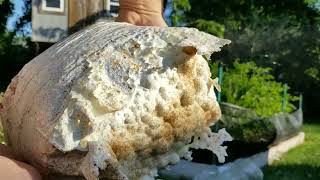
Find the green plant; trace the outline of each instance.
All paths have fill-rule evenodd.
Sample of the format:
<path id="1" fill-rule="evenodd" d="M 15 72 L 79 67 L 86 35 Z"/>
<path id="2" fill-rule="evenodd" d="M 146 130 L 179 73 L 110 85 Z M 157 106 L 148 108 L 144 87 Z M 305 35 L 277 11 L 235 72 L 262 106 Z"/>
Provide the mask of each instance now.
<path id="1" fill-rule="evenodd" d="M 202 19 L 198 19 L 189 24 L 192 27 L 194 27 L 202 31 L 204 31 L 219 37 L 223 38 L 224 36 L 224 25 L 217 23 L 218 22 Z"/>
<path id="2" fill-rule="evenodd" d="M 189 0 L 172 0 L 172 12 L 170 16 L 171 17 L 172 25 L 174 26 L 178 26 L 184 23 L 185 23 L 185 17 L 184 12 L 190 11 L 191 7 L 189 3 Z"/>
<path id="3" fill-rule="evenodd" d="M 270 74 L 271 68 L 264 68 L 256 66 L 254 62 L 241 63 L 237 59 L 230 68 L 226 68 L 223 76 L 222 91 L 222 100 L 226 102 L 238 105 L 243 107 L 252 109 L 256 111 L 257 115 L 262 117 L 266 117 L 271 116 L 281 111 L 282 107 L 282 101 L 283 97 L 284 85 L 281 83 L 275 81 L 274 76 Z M 295 106 L 291 103 L 299 98 L 288 93 L 287 92 L 286 99 L 286 107 L 285 111 L 289 112 L 295 109 Z M 217 68 L 217 63 L 213 63 L 211 66 L 212 74 L 216 74 Z"/>
<path id="4" fill-rule="evenodd" d="M 304 111 L 306 115 L 318 115 L 318 108 L 320 105 L 320 83 L 320 47 L 320 19 L 319 0 L 261 0 L 257 1 L 253 0 L 225 1 L 217 0 L 174 0 L 180 3 L 181 6 L 176 6 L 171 14 L 176 14 L 179 18 L 174 19 L 175 23 L 198 28 L 209 33 L 220 36 L 223 28 L 223 37 L 233 42 L 227 47 L 222 49 L 221 53 L 216 55 L 215 59 L 223 61 L 226 65 L 232 65 L 234 59 L 239 58 L 243 61 L 248 60 L 254 60 L 258 66 L 267 67 L 271 67 L 274 77 L 279 81 L 288 83 L 293 91 L 301 92 L 304 96 Z"/>
<path id="5" fill-rule="evenodd" d="M 220 107 L 222 112 L 222 118 L 217 122 L 213 128 L 214 129 L 226 128 L 227 132 L 233 137 L 235 141 L 247 143 L 257 143 L 265 146 L 269 144 L 274 140 L 276 133 L 276 129 L 274 125 L 269 118 L 262 118 L 258 117 L 254 110 L 241 107 L 231 104 L 223 102 L 224 103 L 220 103 Z"/>

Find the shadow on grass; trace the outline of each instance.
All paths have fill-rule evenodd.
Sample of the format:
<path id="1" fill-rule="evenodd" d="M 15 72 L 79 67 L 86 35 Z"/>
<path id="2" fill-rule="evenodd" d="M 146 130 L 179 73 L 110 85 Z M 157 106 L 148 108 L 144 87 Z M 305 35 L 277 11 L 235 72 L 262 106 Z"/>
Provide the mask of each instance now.
<path id="1" fill-rule="evenodd" d="M 313 116 L 305 118 L 304 121 L 305 124 L 309 124 L 320 125 L 320 116 L 318 115 L 314 116 Z"/>
<path id="2" fill-rule="evenodd" d="M 320 167 L 313 167 L 309 165 L 305 165 L 301 164 L 302 165 L 296 164 L 298 165 L 292 164 L 294 165 L 282 165 L 270 166 L 266 167 L 263 169 L 264 173 L 264 180 L 278 180 L 276 179 L 283 180 L 302 180 L 307 179 L 316 180 L 320 180 Z"/>

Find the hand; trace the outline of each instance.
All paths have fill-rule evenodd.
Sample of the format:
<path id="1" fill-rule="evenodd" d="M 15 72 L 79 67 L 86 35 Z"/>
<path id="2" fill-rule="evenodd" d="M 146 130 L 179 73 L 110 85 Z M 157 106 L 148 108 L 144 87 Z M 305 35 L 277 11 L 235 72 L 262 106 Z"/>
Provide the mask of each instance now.
<path id="1" fill-rule="evenodd" d="M 15 155 L 10 149 L 10 148 L 4 145 L 0 144 L 0 179 L 15 180 L 41 180 L 41 177 L 39 172 L 33 167 L 23 162 L 19 161 L 20 158 Z"/>
<path id="2" fill-rule="evenodd" d="M 163 18 L 163 0 L 120 0 L 120 8 L 119 15 L 116 20 L 118 22 L 125 22 L 136 25 L 143 26 L 152 26 L 167 27 L 167 25 Z M 0 179 L 29 180 L 41 180 L 41 176 L 39 172 L 33 167 L 23 162 L 11 151 L 9 147 L 0 144 Z"/>
<path id="3" fill-rule="evenodd" d="M 136 25 L 143 26 L 152 26 L 167 27 L 167 25 L 163 18 L 163 0 L 120 0 L 120 9 L 119 14 L 116 20 L 118 22 L 125 22 Z"/>

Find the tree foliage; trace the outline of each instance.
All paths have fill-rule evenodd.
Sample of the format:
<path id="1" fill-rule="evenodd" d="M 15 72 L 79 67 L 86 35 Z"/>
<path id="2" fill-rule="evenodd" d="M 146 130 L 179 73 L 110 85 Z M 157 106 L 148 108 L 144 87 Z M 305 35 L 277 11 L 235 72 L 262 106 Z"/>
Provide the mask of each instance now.
<path id="1" fill-rule="evenodd" d="M 13 6 L 11 2 L 7 0 L 0 0 L 0 33 L 2 34 L 6 29 L 7 18 L 11 15 Z"/>
<path id="2" fill-rule="evenodd" d="M 24 35 L 26 34 L 25 29 L 28 24 L 31 24 L 31 18 L 32 4 L 32 0 L 24 0 L 24 5 L 22 11 L 23 9 L 22 15 L 17 21 L 15 26 L 14 33 L 18 33 Z"/>
<path id="3" fill-rule="evenodd" d="M 191 25 L 189 26 L 195 27 L 200 30 L 205 31 L 216 36 L 220 37 L 224 37 L 224 26 L 214 21 L 207 20 L 203 19 L 198 19 L 189 24 Z"/>
<path id="4" fill-rule="evenodd" d="M 201 29 L 215 35 L 221 36 L 222 28 L 224 38 L 230 39 L 233 43 L 224 49 L 219 55 L 214 56 L 214 58 L 222 61 L 228 66 L 232 66 L 234 59 L 238 59 L 242 62 L 254 61 L 257 65 L 272 68 L 272 73 L 278 81 L 285 82 L 292 87 L 291 92 L 296 93 L 303 92 L 308 113 L 317 113 L 317 109 L 320 105 L 320 64 L 320 12 L 318 0 L 245 0 L 231 1 L 209 0 L 189 0 L 190 9 L 182 8 L 181 20 L 187 25 Z"/>
<path id="5" fill-rule="evenodd" d="M 190 0 L 172 0 L 172 6 L 171 19 L 173 26 L 177 26 L 183 22 L 184 22 L 185 19 L 184 12 L 189 11 L 191 8 L 189 1 Z"/>
<path id="6" fill-rule="evenodd" d="M 23 16 L 19 18 L 17 22 L 13 31 L 8 31 L 6 27 L 7 19 L 12 15 L 13 7 L 13 3 L 9 0 L 0 0 L 0 91 L 3 91 L 9 83 L 11 79 L 15 76 L 24 65 L 27 62 L 32 59 L 35 54 L 34 51 L 34 46 L 29 37 L 24 35 L 24 29 L 25 25 L 31 21 L 31 0 L 24 1 L 25 5 Z"/>

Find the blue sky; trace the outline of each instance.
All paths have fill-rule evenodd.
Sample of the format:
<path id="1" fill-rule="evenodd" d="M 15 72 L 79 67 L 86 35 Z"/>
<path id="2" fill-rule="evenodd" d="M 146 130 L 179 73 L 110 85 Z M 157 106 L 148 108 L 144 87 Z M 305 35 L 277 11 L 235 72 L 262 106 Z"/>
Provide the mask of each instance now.
<path id="1" fill-rule="evenodd" d="M 14 3 L 14 7 L 13 14 L 12 16 L 8 18 L 7 22 L 7 26 L 8 30 L 13 30 L 14 26 L 15 23 L 20 16 L 22 16 L 22 14 L 24 6 L 23 0 L 10 0 Z"/>

